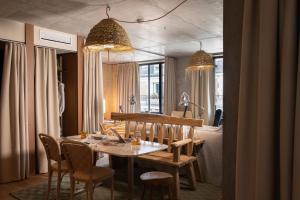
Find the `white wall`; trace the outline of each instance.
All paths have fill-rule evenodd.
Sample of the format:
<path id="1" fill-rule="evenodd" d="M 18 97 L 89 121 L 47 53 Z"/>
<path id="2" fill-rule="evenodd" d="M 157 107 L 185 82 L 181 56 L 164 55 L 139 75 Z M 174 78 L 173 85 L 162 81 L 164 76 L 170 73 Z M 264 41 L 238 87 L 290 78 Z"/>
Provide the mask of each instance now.
<path id="1" fill-rule="evenodd" d="M 7 40 L 21 42 L 25 42 L 25 24 L 20 22 L 4 19 L 0 18 L 0 40 Z"/>

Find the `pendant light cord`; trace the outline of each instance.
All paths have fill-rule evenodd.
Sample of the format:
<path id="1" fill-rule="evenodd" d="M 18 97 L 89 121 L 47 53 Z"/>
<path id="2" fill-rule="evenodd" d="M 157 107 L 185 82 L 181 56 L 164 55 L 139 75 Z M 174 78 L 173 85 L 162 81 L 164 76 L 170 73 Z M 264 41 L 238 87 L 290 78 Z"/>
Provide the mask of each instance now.
<path id="1" fill-rule="evenodd" d="M 189 0 L 184 0 L 175 7 L 163 15 L 159 17 L 152 19 L 146 20 L 138 19 L 135 21 L 130 21 L 122 20 L 114 18 L 111 18 L 114 20 L 118 22 L 127 23 L 142 23 L 156 21 L 161 19 L 165 17 L 175 10 L 183 4 Z M 107 5 L 106 12 L 106 13 L 109 19 L 108 10 L 110 10 L 110 7 L 108 6 Z"/>
<path id="2" fill-rule="evenodd" d="M 109 5 L 107 5 L 106 8 L 106 14 L 108 19 L 111 17 L 109 16 L 108 11 L 110 11 L 110 9 L 111 9 Z"/>

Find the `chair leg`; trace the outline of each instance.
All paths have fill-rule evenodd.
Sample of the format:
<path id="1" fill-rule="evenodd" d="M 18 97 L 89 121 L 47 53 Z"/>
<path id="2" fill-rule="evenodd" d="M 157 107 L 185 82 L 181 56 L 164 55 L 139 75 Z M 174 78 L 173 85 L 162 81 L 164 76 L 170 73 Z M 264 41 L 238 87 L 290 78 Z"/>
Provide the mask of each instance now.
<path id="1" fill-rule="evenodd" d="M 93 183 L 91 182 L 89 183 L 88 184 L 88 200 L 93 200 L 93 194 L 94 190 Z"/>
<path id="2" fill-rule="evenodd" d="M 57 200 L 61 199 L 60 198 L 60 187 L 62 179 L 61 174 L 61 173 L 59 170 L 57 173 L 57 195 L 56 193 Z"/>
<path id="3" fill-rule="evenodd" d="M 169 200 L 172 200 L 172 185 L 169 185 L 168 188 L 168 196 Z"/>
<path id="4" fill-rule="evenodd" d="M 175 200 L 179 199 L 180 191 L 180 183 L 179 174 L 179 170 L 177 167 L 174 172 L 174 191 L 175 189 L 174 198 Z"/>
<path id="5" fill-rule="evenodd" d="M 159 190 L 161 197 L 162 200 L 164 200 L 164 192 L 163 187 L 160 187 Z"/>
<path id="6" fill-rule="evenodd" d="M 111 180 L 111 200 L 114 200 L 114 177 L 112 177 Z"/>
<path id="7" fill-rule="evenodd" d="M 145 199 L 144 198 L 146 187 L 144 183 L 143 188 L 141 199 L 141 200 Z"/>
<path id="8" fill-rule="evenodd" d="M 150 199 L 152 200 L 153 194 L 152 186 L 150 186 Z"/>
<path id="9" fill-rule="evenodd" d="M 196 190 L 196 182 L 195 173 L 193 165 L 193 163 L 191 162 L 187 165 L 189 177 L 189 180 L 191 187 L 192 190 Z"/>
<path id="10" fill-rule="evenodd" d="M 87 183 L 85 184 L 86 194 L 86 199 L 89 200 L 89 184 Z"/>
<path id="11" fill-rule="evenodd" d="M 48 175 L 48 188 L 47 192 L 46 197 L 47 200 L 49 199 L 49 196 L 51 191 L 51 187 L 52 177 L 53 171 L 50 169 L 49 168 Z"/>
<path id="12" fill-rule="evenodd" d="M 75 185 L 75 181 L 72 175 L 70 175 L 70 181 L 71 189 L 70 193 L 71 191 L 70 198 L 72 200 L 74 199 Z"/>

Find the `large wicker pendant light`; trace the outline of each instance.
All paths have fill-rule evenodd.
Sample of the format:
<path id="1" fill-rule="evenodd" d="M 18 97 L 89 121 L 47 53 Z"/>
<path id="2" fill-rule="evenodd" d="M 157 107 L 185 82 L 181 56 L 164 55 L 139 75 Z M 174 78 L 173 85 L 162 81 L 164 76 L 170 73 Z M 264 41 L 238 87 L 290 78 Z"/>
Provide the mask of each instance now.
<path id="1" fill-rule="evenodd" d="M 213 59 L 212 56 L 201 49 L 202 45 L 201 41 L 200 43 L 200 50 L 193 54 L 190 59 L 188 65 L 186 69 L 186 71 L 194 71 L 205 70 L 210 69 L 214 67 Z"/>
<path id="2" fill-rule="evenodd" d="M 89 50 L 102 51 L 106 50 L 117 51 L 129 51 L 133 49 L 130 41 L 126 32 L 121 25 L 117 23 L 114 19 L 110 18 L 107 12 L 111 8 L 107 5 L 106 12 L 108 18 L 102 20 L 91 29 L 86 40 L 85 47 L 89 49 Z"/>

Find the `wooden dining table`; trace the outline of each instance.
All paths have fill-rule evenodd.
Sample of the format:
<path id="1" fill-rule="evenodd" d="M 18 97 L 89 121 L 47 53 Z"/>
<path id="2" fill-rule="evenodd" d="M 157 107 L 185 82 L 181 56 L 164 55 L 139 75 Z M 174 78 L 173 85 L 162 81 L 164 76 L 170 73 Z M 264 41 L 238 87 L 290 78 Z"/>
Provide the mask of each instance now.
<path id="1" fill-rule="evenodd" d="M 79 141 L 88 144 L 94 152 L 99 152 L 108 154 L 111 156 L 123 157 L 127 158 L 128 162 L 127 169 L 128 167 L 128 188 L 129 194 L 128 199 L 133 199 L 134 195 L 134 158 L 143 155 L 163 150 L 167 149 L 168 147 L 167 145 L 161 144 L 154 142 L 145 141 L 141 141 L 139 145 L 133 145 L 129 142 L 125 143 L 121 143 L 117 142 L 117 138 L 113 136 L 108 136 L 101 140 L 97 140 L 92 136 L 87 137 L 89 138 L 84 139 L 80 139 L 80 135 L 76 136 L 70 136 L 63 139 Z"/>

